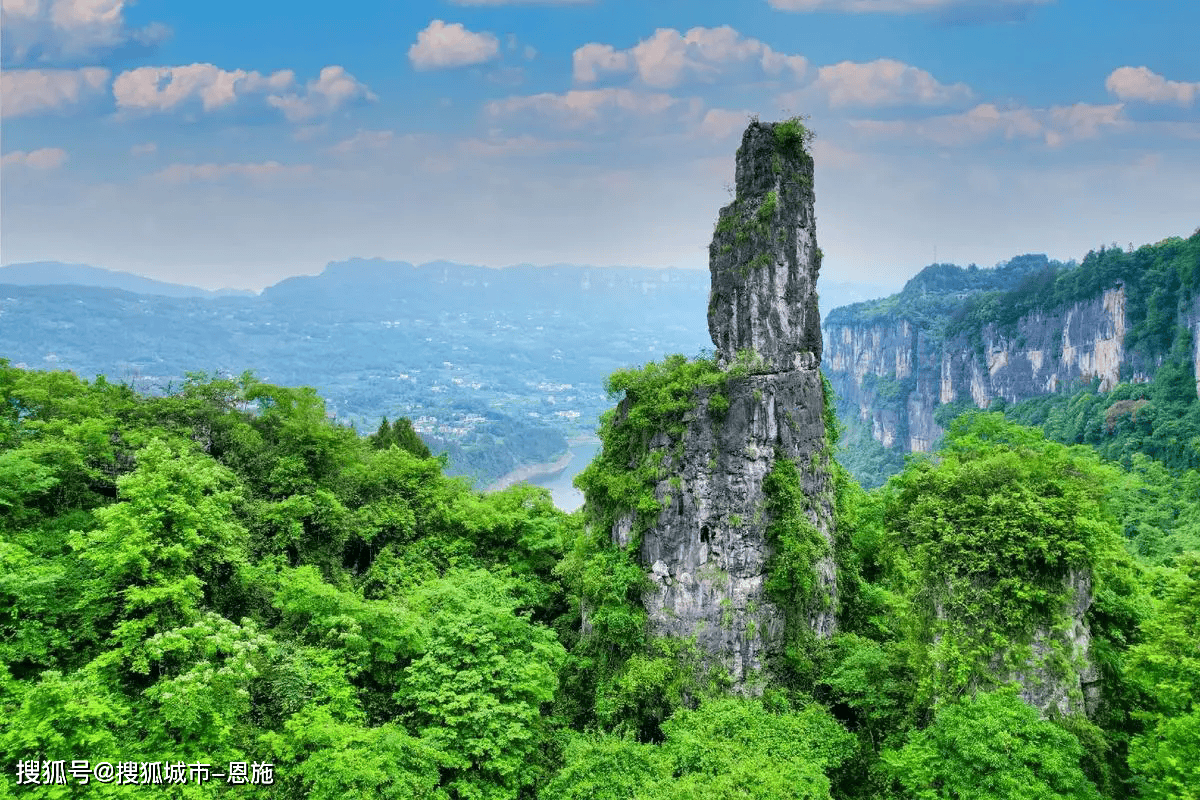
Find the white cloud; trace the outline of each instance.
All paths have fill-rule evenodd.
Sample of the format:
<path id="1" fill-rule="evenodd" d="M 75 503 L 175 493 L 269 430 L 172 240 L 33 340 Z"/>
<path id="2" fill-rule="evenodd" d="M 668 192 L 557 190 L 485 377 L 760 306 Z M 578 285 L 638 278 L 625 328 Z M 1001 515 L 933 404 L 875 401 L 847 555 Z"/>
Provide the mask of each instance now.
<path id="1" fill-rule="evenodd" d="M 2 0 L 0 3 L 0 11 L 4 16 L 6 21 L 27 19 L 35 17 L 39 14 L 40 4 L 39 0 Z"/>
<path id="2" fill-rule="evenodd" d="M 5 117 L 19 116 L 60 109 L 78 102 L 84 94 L 101 92 L 106 86 L 110 74 L 107 69 L 93 67 L 76 70 L 41 70 L 37 69 L 7 70 L 0 73 L 0 109 Z"/>
<path id="3" fill-rule="evenodd" d="M 866 63 L 844 62 L 819 68 L 815 87 L 827 94 L 832 107 L 857 106 L 875 107 L 905 105 L 942 105 L 966 99 L 972 95 L 970 89 L 963 82 L 950 85 L 940 83 L 927 71 L 890 59 L 880 59 Z"/>
<path id="4" fill-rule="evenodd" d="M 261 181 L 282 178 L 308 176 L 312 171 L 311 165 L 283 165 L 274 160 L 262 163 L 239 163 L 173 164 L 149 176 L 154 180 L 171 184 L 180 184 L 198 182 L 214 182 L 229 178 L 240 178 Z"/>
<path id="5" fill-rule="evenodd" d="M 210 111 L 231 105 L 250 94 L 266 95 L 266 103 L 282 112 L 291 122 L 299 121 L 334 111 L 355 99 L 377 99 L 367 87 L 339 66 L 326 66 L 317 79 L 308 82 L 302 91 L 285 91 L 294 86 L 295 74 L 290 70 L 282 70 L 266 75 L 253 71 L 225 70 L 206 62 L 182 66 L 140 67 L 123 73 L 113 82 L 113 93 L 119 108 L 147 112 L 168 112 L 198 97 L 204 110 Z"/>
<path id="6" fill-rule="evenodd" d="M 408 57 L 415 68 L 419 70 L 467 66 L 487 62 L 499 54 L 499 40 L 491 33 L 476 33 L 468 30 L 460 23 L 449 23 L 435 19 L 425 29 L 418 32 L 416 42 L 408 49 Z"/>
<path id="7" fill-rule="evenodd" d="M 900 14 L 952 10 L 958 8 L 973 8 L 1011 9 L 1052 3 L 1056 0 L 768 0 L 769 4 L 777 10 L 803 12 L 882 13 L 891 13 Z"/>
<path id="8" fill-rule="evenodd" d="M 1124 126 L 1126 122 L 1123 112 L 1123 104 L 1098 105 L 1083 103 L 1077 103 L 1070 106 L 1058 106 L 1048 109 L 1044 115 L 1044 136 L 1047 143 L 1054 146 L 1069 140 L 1077 140 L 1097 138 L 1104 127 L 1115 128 Z"/>
<path id="9" fill-rule="evenodd" d="M 171 110 L 193 97 L 200 97 L 204 110 L 212 110 L 234 103 L 245 93 L 284 89 L 294 80 L 294 74 L 289 70 L 278 71 L 269 76 L 242 70 L 225 70 L 207 62 L 181 66 L 141 67 L 121 73 L 113 82 L 113 93 L 119 108 L 160 113 Z"/>
<path id="10" fill-rule="evenodd" d="M 622 88 L 571 90 L 563 94 L 543 93 L 530 96 L 519 96 L 489 103 L 486 110 L 494 116 L 526 112 L 557 118 L 568 124 L 579 125 L 598 120 L 602 111 L 618 110 L 641 116 L 657 114 L 667 110 L 680 101 L 666 94 L 638 92 Z"/>
<path id="11" fill-rule="evenodd" d="M 1136 67 L 1124 66 L 1113 71 L 1106 80 L 1105 85 L 1108 91 L 1125 101 L 1140 101 L 1149 103 L 1177 105 L 1183 107 L 1190 107 L 1200 93 L 1200 82 L 1183 82 L 1169 80 L 1145 67 Z"/>
<path id="12" fill-rule="evenodd" d="M 612 45 L 597 43 L 587 43 L 573 52 L 573 77 L 576 82 L 586 83 L 596 81 L 601 71 L 614 72 L 626 72 L 632 68 L 632 59 L 629 51 L 618 51 Z"/>
<path id="13" fill-rule="evenodd" d="M 157 144 L 151 141 L 132 146 L 130 150 L 131 155 L 150 155 L 156 153 L 158 149 Z"/>
<path id="14" fill-rule="evenodd" d="M 110 51 L 131 42 L 150 45 L 165 39 L 171 31 L 159 22 L 137 29 L 127 28 L 124 16 L 125 9 L 132 3 L 127 0 L 14 0 L 2 0 L 3 31 L 6 59 L 21 63 L 33 58 L 44 61 L 90 57 Z"/>
<path id="15" fill-rule="evenodd" d="M 332 112 L 351 102 L 358 100 L 374 101 L 379 98 L 364 84 L 356 79 L 342 67 L 334 65 L 323 67 L 318 79 L 307 82 L 305 94 L 292 93 L 268 96 L 268 104 L 281 110 L 290 121 L 296 122 Z"/>
<path id="16" fill-rule="evenodd" d="M 745 129 L 752 112 L 745 110 L 739 111 L 716 108 L 708 110 L 699 123 L 698 130 L 701 135 L 717 140 L 725 139 Z"/>
<path id="17" fill-rule="evenodd" d="M 660 28 L 649 38 L 626 50 L 617 50 L 610 45 L 590 43 L 578 48 L 573 55 L 573 71 L 576 82 L 596 81 L 603 72 L 635 72 L 644 84 L 658 88 L 671 88 L 690 78 L 712 80 L 733 64 L 756 65 L 763 73 L 774 76 L 789 72 L 795 78 L 803 77 L 808 61 L 802 56 L 781 54 L 757 39 L 745 37 L 728 25 L 715 28 L 695 27 L 682 34 L 676 29 Z"/>
<path id="18" fill-rule="evenodd" d="M 1045 109 L 1016 108 L 1002 109 L 993 104 L 980 104 L 965 112 L 915 120 L 880 121 L 870 120 L 851 120 L 850 126 L 865 133 L 884 136 L 900 136 L 926 140 L 945 146 L 964 146 L 997 136 L 1010 140 L 1042 140 L 1051 147 L 1070 141 L 1094 138 L 1105 128 L 1119 128 L 1128 124 L 1123 114 L 1123 104 L 1101 105 L 1078 103 L 1071 106 L 1058 106 Z"/>
<path id="19" fill-rule="evenodd" d="M 9 168 L 16 167 L 25 167 L 33 169 L 46 170 L 55 169 L 65 163 L 67 156 L 66 151 L 60 148 L 42 148 L 32 151 L 12 151 L 0 157 L 0 166 Z"/>

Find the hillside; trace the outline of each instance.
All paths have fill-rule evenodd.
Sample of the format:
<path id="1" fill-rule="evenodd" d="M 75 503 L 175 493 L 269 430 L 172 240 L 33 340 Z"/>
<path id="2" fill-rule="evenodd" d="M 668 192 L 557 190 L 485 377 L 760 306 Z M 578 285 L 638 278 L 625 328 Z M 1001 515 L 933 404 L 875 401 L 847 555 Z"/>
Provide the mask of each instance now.
<path id="1" fill-rule="evenodd" d="M 965 408 L 1004 409 L 1038 398 L 1045 408 L 1085 390 L 1111 397 L 1111 403 L 1150 401 L 1155 381 L 1179 383 L 1175 371 L 1182 368 L 1190 375 L 1191 401 L 1200 390 L 1200 232 L 1187 239 L 1176 237 L 1132 251 L 1105 248 L 1089 253 L 1078 265 L 1055 263 L 1036 257 L 1018 258 L 992 271 L 941 266 L 924 269 L 897 296 L 832 310 L 823 323 L 827 349 L 824 367 L 838 395 L 838 409 L 848 428 L 846 459 L 864 483 L 874 486 L 901 467 L 904 452 L 928 452 L 942 435 L 946 421 Z M 1141 385 L 1145 388 L 1112 393 L 1121 384 Z M 1143 424 L 1154 411 L 1141 412 Z M 1110 422 L 1125 418 L 1118 410 Z M 1183 460 L 1194 467 L 1195 456 Z"/>

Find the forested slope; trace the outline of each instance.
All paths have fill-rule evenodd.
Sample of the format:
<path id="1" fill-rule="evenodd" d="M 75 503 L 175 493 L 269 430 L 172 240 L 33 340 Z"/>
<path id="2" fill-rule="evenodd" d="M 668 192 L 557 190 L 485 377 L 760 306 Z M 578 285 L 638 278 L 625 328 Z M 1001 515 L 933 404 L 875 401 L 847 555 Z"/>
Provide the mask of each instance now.
<path id="1" fill-rule="evenodd" d="M 991 413 L 955 422 L 938 459 L 917 461 L 884 489 L 868 494 L 839 472 L 836 505 L 841 551 L 837 635 L 789 651 L 783 677 L 755 697 L 730 696 L 720 675 L 699 668 L 688 641 L 646 637 L 641 575 L 585 517 L 557 512 L 544 491 L 524 486 L 485 496 L 441 475 L 442 464 L 390 429 L 367 439 L 329 421 L 315 392 L 241 380 L 194 379 L 167 397 L 145 398 L 122 386 L 0 366 L 0 797 L 242 796 L 252 787 L 193 777 L 156 787 L 55 779 L 55 761 L 122 762 L 130 784 L 155 761 L 166 781 L 180 765 L 211 763 L 214 775 L 244 761 L 266 796 L 292 798 L 881 798 L 1198 797 L 1200 755 L 1200 556 L 1200 481 L 1197 474 L 1132 459 L 1133 471 L 1103 463 L 1089 446 L 1065 447 Z M 1087 688 L 1042 713 L 1023 699 L 1031 654 L 1044 680 Z M 1065 577 L 1086 574 L 1089 647 L 1083 655 L 1052 645 L 1084 595 Z"/>
<path id="2" fill-rule="evenodd" d="M 904 454 L 933 448 L 949 420 L 965 409 L 1008 410 L 1021 403 L 1030 404 L 1012 417 L 1023 422 L 1050 423 L 1046 432 L 1063 441 L 1092 443 L 1110 457 L 1142 451 L 1171 465 L 1200 466 L 1200 449 L 1190 443 L 1200 435 L 1200 229 L 1187 238 L 1174 237 L 1135 249 L 1103 248 L 1088 253 L 1079 264 L 1064 264 L 1027 256 L 991 270 L 963 269 L 944 264 L 924 269 L 896 296 L 833 310 L 825 319 L 827 350 L 824 366 L 839 395 L 839 412 L 849 428 L 842 457 L 864 485 L 878 485 L 902 467 Z"/>

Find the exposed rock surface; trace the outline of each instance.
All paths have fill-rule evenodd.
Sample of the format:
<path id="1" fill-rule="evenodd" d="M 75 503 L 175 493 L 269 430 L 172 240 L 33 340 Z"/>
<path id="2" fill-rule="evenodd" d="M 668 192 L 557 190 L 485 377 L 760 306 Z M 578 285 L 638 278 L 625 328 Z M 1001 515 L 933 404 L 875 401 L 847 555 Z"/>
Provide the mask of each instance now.
<path id="1" fill-rule="evenodd" d="M 736 161 L 734 202 L 721 209 L 710 251 L 712 286 L 708 316 L 710 334 L 722 359 L 729 360 L 740 350 L 753 350 L 773 371 L 816 366 L 822 350 L 820 320 L 815 291 L 821 256 L 816 244 L 812 178 L 813 165 L 800 140 L 782 132 L 791 130 L 775 125 L 754 123 L 746 130 Z"/>
<path id="2" fill-rule="evenodd" d="M 719 363 L 725 368 L 740 362 L 750 373 L 726 381 L 718 404 L 715 389 L 697 390 L 695 408 L 685 416 L 683 435 L 660 434 L 649 445 L 663 453 L 661 479 L 654 490 L 664 507 L 641 539 L 639 556 L 654 585 L 643 597 L 652 634 L 695 638 L 708 662 L 726 669 L 738 691 L 755 692 L 782 646 L 788 625 L 800 625 L 827 636 L 835 626 L 836 574 L 833 558 L 832 484 L 823 416 L 823 389 L 820 375 L 821 339 L 815 286 L 821 257 L 815 241 L 811 158 L 804 149 L 803 130 L 795 123 L 765 124 L 753 121 L 747 129 L 737 156 L 735 201 L 721 210 L 710 251 L 712 286 L 708 320 Z M 818 597 L 777 604 L 765 589 L 772 550 L 767 531 L 771 521 L 764 481 L 778 458 L 791 459 L 797 466 L 807 504 L 804 514 L 826 544 L 826 553 L 813 564 Z M 614 525 L 613 540 L 623 545 L 631 540 L 632 512 Z"/>
<path id="3" fill-rule="evenodd" d="M 1020 654 L 1003 651 L 996 652 L 990 662 L 990 685 L 1000 685 L 1014 681 L 1020 686 L 1019 694 L 1026 703 L 1047 715 L 1094 714 L 1100 702 L 1101 677 L 1091 653 L 1092 634 L 1086 618 L 1093 601 L 1091 572 L 1086 569 L 1070 570 L 1063 580 L 1066 602 L 1056 620 L 1037 625 L 1031 633 L 1027 646 Z M 1019 665 L 1013 667 L 1014 657 Z"/>
<path id="4" fill-rule="evenodd" d="M 859 419 L 870 428 L 874 439 L 886 446 L 927 453 L 944 432 L 933 419 L 936 406 L 965 399 L 983 410 L 999 399 L 1012 403 L 1058 391 L 1097 378 L 1104 392 L 1123 380 L 1148 381 L 1158 365 L 1125 350 L 1124 341 L 1128 329 L 1126 288 L 1118 283 L 1089 301 L 1026 315 L 1018 320 L 1014 333 L 1004 334 L 990 323 L 978 331 L 977 342 L 964 333 L 945 339 L 904 319 L 856 322 L 852 315 L 837 313 L 825 329 L 827 373 L 840 403 L 839 413 Z M 1190 313 L 1183 313 L 1179 324 L 1191 329 L 1196 346 L 1192 361 L 1200 394 L 1200 299 L 1196 298 Z"/>

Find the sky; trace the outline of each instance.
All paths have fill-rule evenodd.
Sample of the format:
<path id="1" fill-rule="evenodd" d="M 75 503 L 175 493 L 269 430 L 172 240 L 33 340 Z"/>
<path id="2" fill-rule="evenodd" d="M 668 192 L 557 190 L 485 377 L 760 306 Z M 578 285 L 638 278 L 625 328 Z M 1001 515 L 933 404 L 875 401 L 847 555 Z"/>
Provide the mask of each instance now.
<path id="1" fill-rule="evenodd" d="M 1102 245 L 1134 246 L 1192 232 L 1200 222 L 1200 2 L 1189 0 L 348 0 L 336 3 L 212 0 L 2 0 L 0 49 L 0 263 L 52 260 L 89 264 L 207 288 L 262 288 L 290 275 L 319 273 L 327 262 L 372 256 L 418 263 L 440 259 L 491 266 L 562 263 L 704 267 L 718 208 L 729 202 L 737 142 L 752 114 L 768 121 L 803 114 L 815 133 L 817 237 L 825 253 L 822 279 L 895 286 L 932 261 L 992 265 L 1019 253 L 1041 252 L 1066 261 Z"/>

